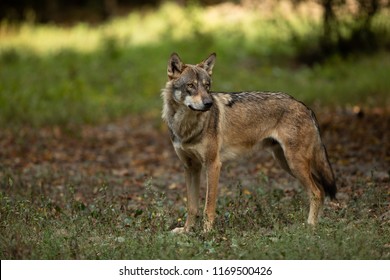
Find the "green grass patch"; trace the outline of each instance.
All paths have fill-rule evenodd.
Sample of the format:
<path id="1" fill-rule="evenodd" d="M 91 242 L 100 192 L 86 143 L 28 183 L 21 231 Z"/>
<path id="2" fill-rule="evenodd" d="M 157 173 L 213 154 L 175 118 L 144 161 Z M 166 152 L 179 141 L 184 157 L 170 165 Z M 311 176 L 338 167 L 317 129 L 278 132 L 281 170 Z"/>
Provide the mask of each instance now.
<path id="1" fill-rule="evenodd" d="M 166 4 L 157 10 L 143 13 L 135 12 L 125 18 L 119 19 L 94 27 L 82 24 L 67 28 L 48 25 L 25 24 L 18 27 L 9 26 L 4 21 L 0 26 L 0 105 L 0 124 L 3 128 L 18 125 L 44 126 L 49 125 L 76 125 L 109 121 L 130 114 L 147 113 L 158 117 L 161 105 L 160 92 L 166 82 L 166 65 L 169 55 L 174 51 L 178 52 L 186 63 L 197 63 L 213 51 L 218 53 L 214 77 L 213 89 L 227 91 L 256 90 L 285 91 L 310 104 L 315 103 L 334 105 L 362 104 L 372 106 L 388 106 L 390 82 L 386 74 L 390 72 L 390 54 L 379 53 L 369 57 L 351 57 L 345 61 L 336 57 L 324 64 L 310 68 L 294 63 L 294 57 L 319 31 L 318 19 L 297 12 L 287 16 L 276 10 L 269 16 L 247 9 L 222 11 L 194 6 L 182 8 L 172 4 Z"/>
<path id="2" fill-rule="evenodd" d="M 202 233 L 199 226 L 195 232 L 184 235 L 174 235 L 169 231 L 185 219 L 185 211 L 183 207 L 178 207 L 175 199 L 171 198 L 150 181 L 145 182 L 146 191 L 135 205 L 114 195 L 111 187 L 107 185 L 95 186 L 96 192 L 93 197 L 87 201 L 80 200 L 76 194 L 82 189 L 82 185 L 66 187 L 60 199 L 53 199 L 53 195 L 39 195 L 40 184 L 44 184 L 46 175 L 38 176 L 30 187 L 15 174 L 3 177 L 0 198 L 0 233 L 1 259 L 390 259 L 390 228 L 384 216 L 387 210 L 387 194 L 380 191 L 379 185 L 371 184 L 358 199 L 351 199 L 341 208 L 337 210 L 326 207 L 321 223 L 315 230 L 304 224 L 308 210 L 306 195 L 302 192 L 287 199 L 281 190 L 274 189 L 261 185 L 244 192 L 239 184 L 231 195 L 221 197 L 217 208 L 218 215 L 214 231 L 206 234 Z"/>

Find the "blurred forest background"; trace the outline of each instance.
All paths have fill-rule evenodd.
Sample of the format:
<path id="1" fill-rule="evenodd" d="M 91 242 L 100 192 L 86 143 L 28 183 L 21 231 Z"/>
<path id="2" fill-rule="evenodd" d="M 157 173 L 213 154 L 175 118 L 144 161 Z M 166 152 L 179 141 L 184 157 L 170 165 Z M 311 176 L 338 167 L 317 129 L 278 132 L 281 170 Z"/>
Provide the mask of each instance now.
<path id="1" fill-rule="evenodd" d="M 85 0 L 81 1 L 49 0 L 34 1 L 22 0 L 15 1 L 3 0 L 0 4 L 0 18 L 9 22 L 22 22 L 72 24 L 79 22 L 97 23 L 120 16 L 124 16 L 135 11 L 144 11 L 150 9 L 155 9 L 168 2 L 172 2 L 184 7 L 189 5 L 210 6 L 228 2 L 240 5 L 256 7 L 260 9 L 259 13 L 265 10 L 272 11 L 272 7 L 288 3 L 296 9 L 303 5 L 313 4 L 317 6 L 317 12 L 321 22 L 322 33 L 319 37 L 319 48 L 315 54 L 310 54 L 306 59 L 318 60 L 325 55 L 333 54 L 337 52 L 345 55 L 351 51 L 375 51 L 384 47 L 389 48 L 389 33 L 387 24 L 374 22 L 377 17 L 387 15 L 390 4 L 389 0 L 276 0 L 272 1 L 266 0 L 179 0 L 174 1 L 162 0 L 101 0 L 97 1 Z"/>
<path id="2" fill-rule="evenodd" d="M 209 0 L 132 0 L 0 0 L 0 259 L 139 259 L 206 258 L 335 259 L 390 259 L 390 0 L 241 0 L 231 1 Z M 259 152 L 248 159 L 226 164 L 222 172 L 216 231 L 207 237 L 200 232 L 181 237 L 169 236 L 169 230 L 184 223 L 186 202 L 183 169 L 170 143 L 166 125 L 161 122 L 161 89 L 165 86 L 167 61 L 172 52 L 178 52 L 185 63 L 196 64 L 213 52 L 217 52 L 212 91 L 239 91 L 258 90 L 286 92 L 313 108 L 318 118 L 322 135 L 337 178 L 339 204 L 326 204 L 321 225 L 314 233 L 303 224 L 307 214 L 307 194 L 295 180 L 281 171 L 268 154 Z"/>
<path id="3" fill-rule="evenodd" d="M 214 78 L 219 91 L 259 89 L 287 91 L 306 102 L 358 106 L 363 102 L 367 105 L 387 104 L 389 82 L 385 74 L 389 66 L 390 33 L 389 0 L 304 0 L 256 1 L 252 0 L 232 1 L 127 1 L 123 0 L 79 1 L 5 1 L 0 2 L 0 63 L 4 66 L 1 70 L 0 107 L 1 125 L 24 123 L 36 125 L 53 124 L 76 124 L 105 121 L 136 112 L 157 112 L 160 106 L 158 94 L 165 81 L 166 59 L 173 50 L 183 55 L 185 61 L 195 63 L 210 52 L 217 52 L 219 68 Z"/>

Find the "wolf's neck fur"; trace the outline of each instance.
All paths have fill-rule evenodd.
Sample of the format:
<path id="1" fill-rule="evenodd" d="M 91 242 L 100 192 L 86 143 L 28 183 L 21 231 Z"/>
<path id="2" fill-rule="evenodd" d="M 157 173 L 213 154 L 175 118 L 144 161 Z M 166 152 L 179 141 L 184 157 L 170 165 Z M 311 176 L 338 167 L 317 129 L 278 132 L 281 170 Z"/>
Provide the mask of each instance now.
<path id="1" fill-rule="evenodd" d="M 209 116 L 209 112 L 200 112 L 192 110 L 182 103 L 176 101 L 173 96 L 173 87 L 171 82 L 168 81 L 165 88 L 162 92 L 163 104 L 162 116 L 163 120 L 167 123 L 173 137 L 172 141 L 176 141 L 183 144 L 191 142 L 196 142 L 196 138 L 201 135 L 204 127 L 203 123 L 207 120 Z"/>

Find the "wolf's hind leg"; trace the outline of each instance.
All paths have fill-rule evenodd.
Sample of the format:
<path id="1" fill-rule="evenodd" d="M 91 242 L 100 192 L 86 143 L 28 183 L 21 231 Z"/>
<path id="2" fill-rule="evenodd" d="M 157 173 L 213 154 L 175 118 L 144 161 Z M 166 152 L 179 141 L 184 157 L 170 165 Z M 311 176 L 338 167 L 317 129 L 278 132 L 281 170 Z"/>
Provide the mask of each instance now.
<path id="1" fill-rule="evenodd" d="M 309 215 L 307 220 L 308 224 L 313 225 L 317 224 L 318 220 L 324 201 L 325 193 L 321 186 L 316 183 L 311 171 L 311 167 L 310 160 L 311 162 L 310 152 L 302 149 L 297 151 L 292 152 L 286 148 L 285 150 L 284 157 L 291 174 L 299 180 L 301 184 L 305 187 L 309 194 L 310 200 L 310 206 Z"/>
<path id="2" fill-rule="evenodd" d="M 272 144 L 272 148 L 271 146 L 273 156 L 275 159 L 283 169 L 291 175 L 293 175 L 291 171 L 285 156 L 284 153 L 284 152 L 280 144 L 275 140 L 273 141 L 276 141 Z"/>

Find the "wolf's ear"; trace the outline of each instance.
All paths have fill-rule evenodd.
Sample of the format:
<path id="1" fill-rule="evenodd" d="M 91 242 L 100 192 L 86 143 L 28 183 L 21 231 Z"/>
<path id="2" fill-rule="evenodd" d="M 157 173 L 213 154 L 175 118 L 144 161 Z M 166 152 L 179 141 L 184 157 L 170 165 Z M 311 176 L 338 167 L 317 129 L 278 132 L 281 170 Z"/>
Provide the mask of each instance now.
<path id="1" fill-rule="evenodd" d="M 172 53 L 168 62 L 167 72 L 168 76 L 169 79 L 173 79 L 178 77 L 181 72 L 182 72 L 183 64 L 180 58 L 177 53 Z"/>
<path id="2" fill-rule="evenodd" d="M 197 65 L 202 68 L 207 71 L 207 72 L 211 77 L 212 73 L 212 70 L 214 66 L 216 57 L 216 53 L 212 53 L 210 56 L 199 64 Z"/>

